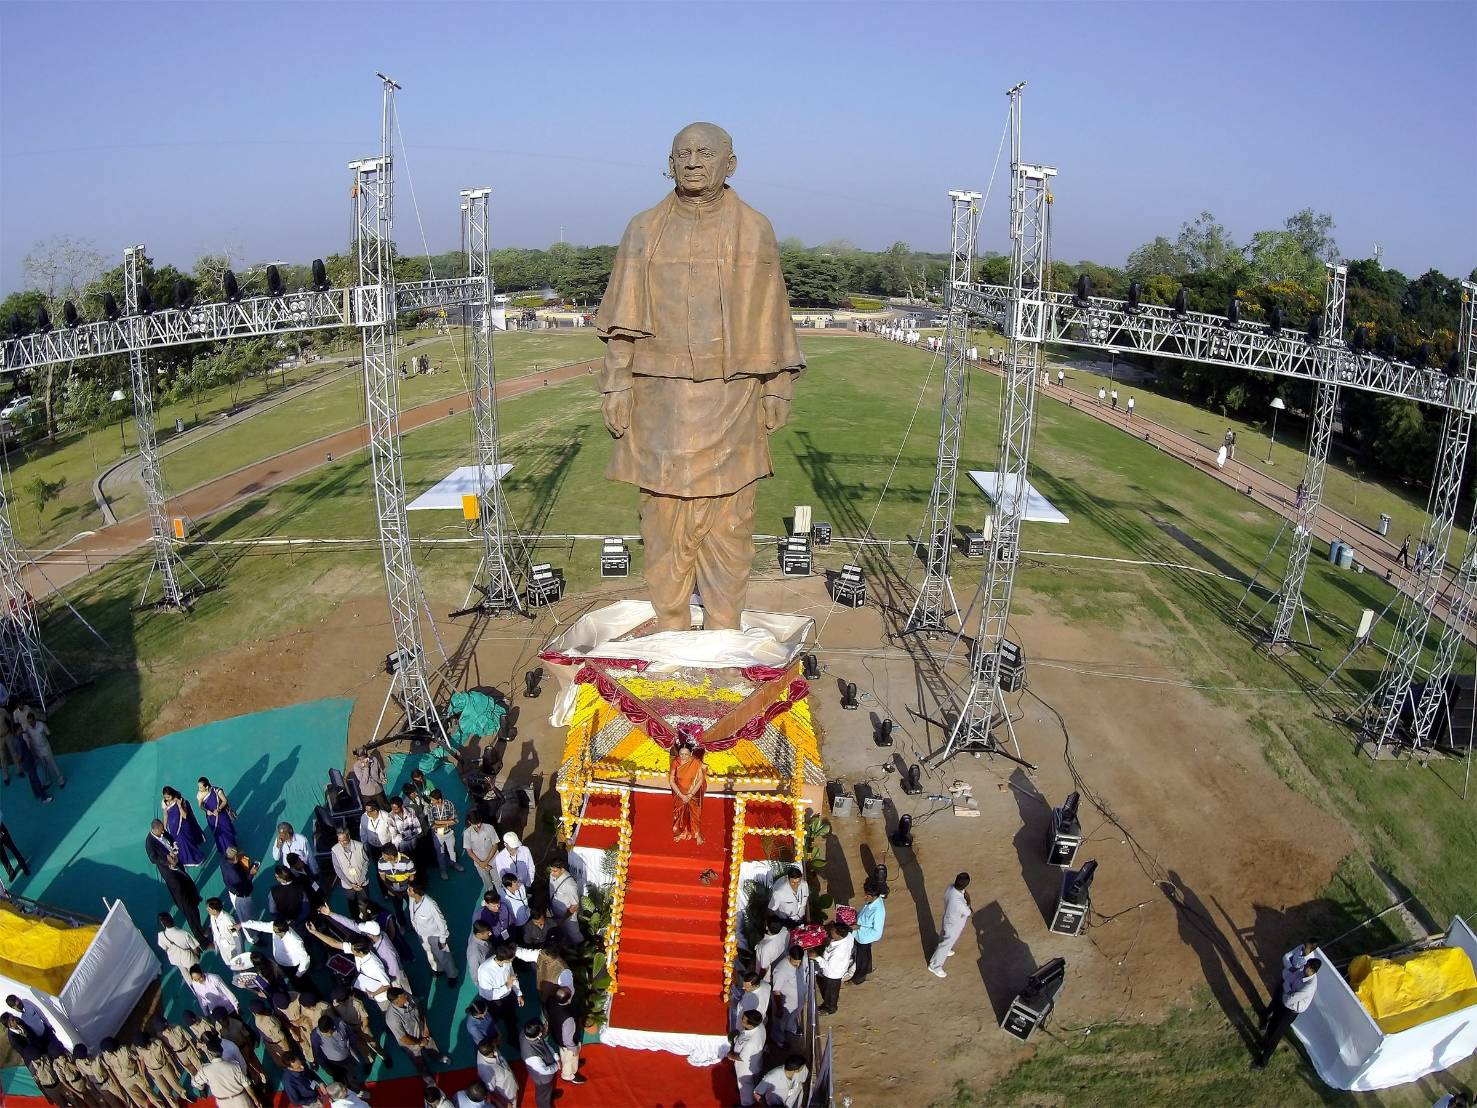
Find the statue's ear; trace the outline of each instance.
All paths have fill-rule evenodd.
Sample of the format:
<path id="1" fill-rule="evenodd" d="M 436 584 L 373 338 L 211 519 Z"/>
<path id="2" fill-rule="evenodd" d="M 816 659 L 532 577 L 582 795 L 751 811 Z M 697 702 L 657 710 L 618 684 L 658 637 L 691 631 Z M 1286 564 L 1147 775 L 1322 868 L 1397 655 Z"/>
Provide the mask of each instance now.
<path id="1" fill-rule="evenodd" d="M 731 153 L 727 161 L 724 175 L 726 179 L 733 176 L 736 173 L 737 161 L 736 155 Z"/>

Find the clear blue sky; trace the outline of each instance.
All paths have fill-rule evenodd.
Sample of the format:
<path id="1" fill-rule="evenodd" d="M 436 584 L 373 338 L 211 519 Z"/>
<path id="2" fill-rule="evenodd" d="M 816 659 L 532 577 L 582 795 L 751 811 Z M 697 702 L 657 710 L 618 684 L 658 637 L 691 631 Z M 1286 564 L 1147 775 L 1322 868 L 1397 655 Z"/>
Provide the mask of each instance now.
<path id="1" fill-rule="evenodd" d="M 64 233 L 92 240 L 112 258 L 129 242 L 145 242 L 156 259 L 187 265 L 201 252 L 229 247 L 246 260 L 306 259 L 345 248 L 348 230 L 347 160 L 377 150 L 378 68 L 401 81 L 400 115 L 426 234 L 433 251 L 455 245 L 458 188 L 492 184 L 497 245 L 545 246 L 564 233 L 574 243 L 615 242 L 629 215 L 659 199 L 669 137 L 689 119 L 713 119 L 733 132 L 740 161 L 735 187 L 787 234 L 811 244 L 840 236 L 872 249 L 900 239 L 927 250 L 947 247 L 947 189 L 985 188 L 1005 117 L 1005 88 L 1026 78 L 1025 159 L 1057 165 L 1055 256 L 1120 264 L 1132 248 L 1208 208 L 1242 241 L 1305 205 L 1333 213 L 1344 254 L 1361 258 L 1383 243 L 1385 262 L 1414 276 L 1432 266 L 1464 276 L 1477 261 L 1477 103 L 1473 82 L 1477 6 L 1471 3 L 813 4 L 50 3 L 0 3 L 0 292 L 19 286 L 21 259 L 37 239 Z M 421 248 L 408 179 L 400 173 L 396 236 L 405 251 Z M 982 249 L 1005 248 L 1004 188 L 999 182 L 984 217 Z"/>

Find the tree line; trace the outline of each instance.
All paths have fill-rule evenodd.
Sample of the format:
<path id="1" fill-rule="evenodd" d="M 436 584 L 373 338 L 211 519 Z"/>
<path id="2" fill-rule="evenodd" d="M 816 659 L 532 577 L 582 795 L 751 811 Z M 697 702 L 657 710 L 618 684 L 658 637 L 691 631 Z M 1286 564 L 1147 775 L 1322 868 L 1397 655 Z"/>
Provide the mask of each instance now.
<path id="1" fill-rule="evenodd" d="M 1124 299 L 1136 281 L 1143 302 L 1169 305 L 1182 289 L 1192 310 L 1221 313 L 1234 299 L 1243 318 L 1262 321 L 1276 308 L 1288 328 L 1301 328 L 1321 313 L 1325 262 L 1341 261 L 1332 215 L 1304 209 L 1290 215 L 1279 228 L 1255 232 L 1241 244 L 1207 211 L 1184 223 L 1173 237 L 1160 235 L 1131 252 L 1121 267 L 1089 261 L 1051 263 L 1050 287 L 1069 292 L 1086 276 L 1095 295 Z M 1444 362 L 1455 348 L 1460 314 L 1461 282 L 1432 268 L 1414 279 L 1368 258 L 1348 261 L 1347 336 L 1362 328 L 1362 337 L 1408 361 Z M 949 255 L 915 250 L 901 240 L 880 251 L 867 251 L 842 238 L 808 246 L 793 236 L 779 242 L 781 265 L 794 306 L 840 309 L 861 297 L 940 301 Z M 65 238 L 39 243 L 23 262 L 28 287 L 0 301 L 0 325 L 24 331 L 35 327 L 42 308 L 59 321 L 64 300 L 72 300 L 85 318 L 99 318 L 105 292 L 122 301 L 122 266 L 109 267 L 90 245 Z M 1440 413 L 1414 403 L 1345 391 L 1340 412 L 1344 445 L 1361 456 L 1365 467 L 1417 486 L 1428 482 L 1441 422 Z M 1262 421 L 1275 395 L 1296 411 L 1310 408 L 1311 387 L 1299 382 L 1173 359 L 1142 357 L 1163 390 L 1226 416 Z M 560 241 L 544 249 L 502 248 L 491 253 L 497 290 L 512 294 L 548 290 L 574 305 L 596 306 L 608 281 L 615 252 L 614 245 L 581 246 Z M 40 401 L 39 428 L 48 432 L 94 426 L 110 417 L 106 398 L 127 376 L 126 358 L 113 358 L 46 370 L 25 384 Z M 285 351 L 270 339 L 170 348 L 153 354 L 163 391 L 178 396 L 267 373 Z M 181 298 L 221 300 L 228 257 L 207 253 L 187 271 L 145 261 L 145 281 L 155 304 L 169 306 Z M 395 255 L 395 274 L 402 281 L 465 275 L 464 255 L 455 250 L 437 255 Z M 974 280 L 1002 284 L 1009 280 L 1009 257 L 989 252 L 974 262 Z M 355 258 L 346 252 L 323 259 L 335 288 L 355 283 Z M 286 289 L 311 285 L 310 262 L 277 264 Z M 310 331 L 289 337 L 290 349 L 301 351 L 349 336 Z M 245 295 L 265 292 L 265 265 L 235 271 Z"/>

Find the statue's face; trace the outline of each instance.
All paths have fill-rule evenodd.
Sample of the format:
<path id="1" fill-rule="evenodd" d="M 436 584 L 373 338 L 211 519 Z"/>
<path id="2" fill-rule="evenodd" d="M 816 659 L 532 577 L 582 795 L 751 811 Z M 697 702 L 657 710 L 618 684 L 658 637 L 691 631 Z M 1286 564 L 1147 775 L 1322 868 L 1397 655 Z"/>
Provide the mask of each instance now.
<path id="1" fill-rule="evenodd" d="M 697 199 L 711 199 L 720 193 L 728 176 L 732 175 L 736 168 L 736 160 L 730 144 L 722 134 L 711 128 L 700 126 L 689 126 L 674 138 L 669 161 L 669 168 L 679 195 Z"/>

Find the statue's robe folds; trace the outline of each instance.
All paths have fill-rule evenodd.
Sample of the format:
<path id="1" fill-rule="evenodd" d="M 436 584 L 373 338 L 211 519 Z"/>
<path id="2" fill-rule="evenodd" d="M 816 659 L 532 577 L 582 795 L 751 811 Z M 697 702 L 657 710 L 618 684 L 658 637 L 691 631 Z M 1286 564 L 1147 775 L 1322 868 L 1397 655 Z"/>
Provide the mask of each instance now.
<path id="1" fill-rule="evenodd" d="M 608 345 L 601 377 L 601 393 L 632 391 L 631 425 L 617 441 L 606 477 L 639 487 L 646 577 L 662 628 L 686 627 L 689 597 L 695 586 L 704 603 L 706 628 L 738 628 L 753 559 L 754 482 L 772 474 L 762 402 L 765 395 L 791 399 L 795 375 L 805 366 L 793 325 L 773 231 L 769 221 L 727 189 L 709 204 L 690 204 L 673 194 L 631 221 L 622 239 L 595 326 Z"/>

